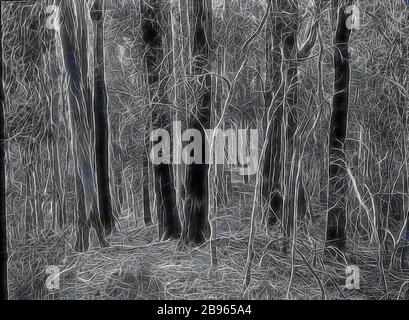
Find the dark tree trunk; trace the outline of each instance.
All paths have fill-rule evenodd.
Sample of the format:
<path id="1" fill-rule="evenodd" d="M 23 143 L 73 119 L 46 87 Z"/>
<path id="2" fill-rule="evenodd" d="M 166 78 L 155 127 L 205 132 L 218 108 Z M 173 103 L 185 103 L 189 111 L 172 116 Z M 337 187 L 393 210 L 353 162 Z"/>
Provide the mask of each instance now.
<path id="1" fill-rule="evenodd" d="M 96 29 L 94 59 L 94 102 L 95 144 L 98 195 L 99 205 L 99 217 L 106 234 L 109 235 L 114 227 L 114 218 L 112 212 L 109 172 L 109 154 L 108 145 L 109 143 L 108 128 L 107 93 L 106 91 L 104 63 L 104 0 L 96 0 L 91 12 L 91 17 L 94 22 Z"/>
<path id="2" fill-rule="evenodd" d="M 267 38 L 266 45 L 266 79 L 264 99 L 265 99 L 265 108 L 269 125 L 266 134 L 266 140 L 267 140 L 262 174 L 263 176 L 263 183 L 262 192 L 264 212 L 267 222 L 269 226 L 275 225 L 282 217 L 282 193 L 281 186 L 282 154 L 281 142 L 282 138 L 281 129 L 283 117 L 283 104 L 282 106 L 283 91 L 280 85 L 282 78 L 281 70 L 282 58 L 281 52 L 283 33 L 285 26 L 285 17 L 272 16 L 277 12 L 281 11 L 282 3 L 277 0 L 267 0 L 274 1 L 267 23 L 267 27 L 266 34 Z"/>
<path id="3" fill-rule="evenodd" d="M 3 60 L 1 60 L 0 69 L 0 300 L 8 300 L 7 263 L 8 257 L 7 250 L 7 227 L 5 197 L 5 135 L 4 122 L 5 100 L 3 85 Z M 2 44 L 3 35 L 2 32 L 2 25 L 0 22 L 0 57 L 3 57 Z M 1 1 L 0 3 L 0 15 L 1 13 Z"/>
<path id="4" fill-rule="evenodd" d="M 197 83 L 196 92 L 198 104 L 194 109 L 195 116 L 190 122 L 189 128 L 198 130 L 201 134 L 202 138 L 202 164 L 193 163 L 186 166 L 185 197 L 185 222 L 183 232 L 183 238 L 186 243 L 191 243 L 197 245 L 203 243 L 210 234 L 210 226 L 208 218 L 208 202 L 209 198 L 208 183 L 208 174 L 209 166 L 205 162 L 205 149 L 206 145 L 204 129 L 210 128 L 211 114 L 211 75 L 207 74 L 210 67 L 210 63 L 212 27 L 212 16 L 211 1 L 205 0 L 197 0 L 192 2 L 193 10 L 193 19 L 192 24 L 194 28 L 192 56 L 194 60 L 193 72 L 197 77 Z"/>
<path id="5" fill-rule="evenodd" d="M 346 208 L 345 193 L 347 188 L 345 163 L 346 159 L 343 148 L 346 139 L 349 101 L 350 70 L 349 55 L 349 41 L 351 32 L 347 27 L 347 15 L 345 11 L 348 4 L 339 5 L 338 12 L 337 29 L 336 29 L 334 45 L 335 45 L 334 60 L 335 77 L 334 82 L 334 93 L 332 110 L 330 124 L 329 147 L 329 157 L 330 161 L 328 175 L 329 180 L 328 195 L 328 203 L 327 226 L 326 242 L 327 246 L 334 246 L 340 249 L 345 248 L 346 236 Z"/>
<path id="6" fill-rule="evenodd" d="M 164 83 L 161 78 L 161 65 L 164 56 L 163 49 L 163 33 L 161 29 L 161 4 L 160 0 L 145 0 L 142 5 L 142 15 L 143 19 L 142 26 L 143 39 L 147 49 L 145 56 L 145 62 L 148 75 L 147 74 L 152 112 L 152 128 L 157 129 L 162 128 L 169 129 L 170 109 L 166 107 L 167 100 L 165 92 Z M 179 238 L 181 229 L 176 203 L 176 196 L 174 184 L 172 164 L 167 163 L 153 164 L 155 193 L 157 202 L 156 204 L 159 229 L 159 237 L 164 240 L 171 238 Z M 146 200 L 146 190 L 144 190 L 144 195 Z"/>

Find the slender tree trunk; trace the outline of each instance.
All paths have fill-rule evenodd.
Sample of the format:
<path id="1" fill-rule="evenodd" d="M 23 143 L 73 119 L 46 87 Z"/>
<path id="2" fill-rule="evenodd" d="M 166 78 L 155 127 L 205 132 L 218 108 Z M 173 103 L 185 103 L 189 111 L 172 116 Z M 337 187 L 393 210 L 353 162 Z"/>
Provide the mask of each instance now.
<path id="1" fill-rule="evenodd" d="M 161 64 L 164 56 L 163 51 L 163 32 L 161 29 L 161 0 L 145 0 L 142 5 L 142 14 L 143 18 L 142 27 L 143 39 L 145 43 L 147 51 L 145 55 L 145 61 L 148 74 L 148 80 L 150 97 L 152 112 L 152 128 L 157 129 L 161 128 L 170 129 L 170 110 L 166 105 L 167 101 L 165 92 L 164 83 L 161 78 Z M 159 235 L 160 239 L 179 238 L 181 229 L 180 222 L 177 210 L 175 189 L 173 175 L 173 169 L 171 163 L 161 163 L 159 164 L 153 163 L 154 175 L 154 181 L 159 229 Z"/>
<path id="2" fill-rule="evenodd" d="M 283 76 L 281 72 L 282 60 L 281 47 L 282 49 L 283 30 L 285 27 L 285 16 L 278 16 L 283 3 L 279 0 L 266 0 L 269 1 L 274 1 L 270 13 L 267 23 L 266 60 L 265 108 L 267 117 L 268 127 L 266 134 L 266 140 L 267 140 L 262 173 L 263 177 L 262 194 L 263 199 L 264 215 L 269 226 L 274 225 L 282 219 L 282 188 L 281 184 L 282 158 L 282 133 L 283 109 L 283 85 L 282 87 Z"/>
<path id="3" fill-rule="evenodd" d="M 216 205 L 228 206 L 229 196 L 227 191 L 228 187 L 226 181 L 226 168 L 225 164 L 219 165 L 215 164 L 215 179 L 214 188 L 216 195 Z M 223 42 L 217 49 L 215 68 L 218 75 L 225 76 L 226 70 L 226 63 L 225 59 L 227 50 L 229 45 L 229 30 L 227 25 L 225 29 L 226 35 Z M 224 83 L 219 77 L 215 77 L 215 83 L 214 104 L 213 108 L 214 112 L 214 124 L 220 120 L 218 118 L 222 113 L 224 101 L 223 97 L 224 93 Z M 228 21 L 230 12 L 229 3 L 230 0 L 224 0 L 223 19 L 224 21 Z M 224 131 L 225 125 L 223 118 L 220 126 Z"/>
<path id="4" fill-rule="evenodd" d="M 211 1 L 205 0 L 197 0 L 192 2 L 193 10 L 193 19 L 192 24 L 194 28 L 192 58 L 194 59 L 193 68 L 193 73 L 197 76 L 196 98 L 197 104 L 194 110 L 195 115 L 190 122 L 190 128 L 198 130 L 201 134 L 202 140 L 202 164 L 195 163 L 187 165 L 186 170 L 185 193 L 185 224 L 183 230 L 183 238 L 186 243 L 192 243 L 196 245 L 203 243 L 208 237 L 210 232 L 210 228 L 208 216 L 208 201 L 209 197 L 208 174 L 209 166 L 205 162 L 206 136 L 204 130 L 210 128 L 211 114 L 211 76 L 208 72 L 211 65 L 210 60 L 212 32 L 212 5 Z"/>
<path id="5" fill-rule="evenodd" d="M 2 29 L 2 25 L 0 22 L 0 56 L 1 60 L 0 69 L 0 300 L 8 300 L 8 291 L 7 262 L 8 258 L 7 249 L 7 221 L 6 217 L 5 188 L 5 126 L 4 120 L 5 104 L 5 100 L 3 84 L 3 58 L 2 42 L 3 36 Z M 2 10 L 0 1 L 0 15 Z"/>
<path id="6" fill-rule="evenodd" d="M 50 95 L 47 95 L 49 107 L 49 133 L 48 137 L 49 151 L 49 156 L 52 166 L 51 175 L 51 179 L 53 187 L 52 203 L 53 223 L 53 228 L 60 229 L 64 226 L 66 221 L 65 210 L 65 196 L 62 181 L 60 156 L 61 154 L 59 145 L 60 141 L 60 126 L 58 112 L 58 107 L 61 106 L 59 96 L 55 89 L 52 89 Z M 55 81 L 48 81 L 49 86 L 53 87 L 55 84 L 58 89 L 60 82 L 58 76 L 51 75 L 50 79 Z M 49 52 L 49 61 L 53 61 Z M 57 73 L 57 71 L 53 68 L 51 72 Z M 52 83 L 56 81 L 56 84 Z"/>
<path id="7" fill-rule="evenodd" d="M 94 102 L 95 145 L 97 180 L 99 207 L 99 216 L 106 235 L 110 234 L 115 224 L 112 211 L 109 172 L 110 174 L 109 157 L 109 136 L 108 123 L 107 96 L 105 80 L 104 55 L 104 26 L 105 4 L 104 0 L 95 0 L 91 13 L 91 17 L 94 22 L 96 31 L 95 40 L 94 63 Z"/>
<path id="8" fill-rule="evenodd" d="M 184 54 L 186 46 L 188 47 L 186 43 L 188 40 L 184 34 L 185 26 L 183 25 L 186 18 L 182 13 L 181 0 L 176 1 L 171 1 L 170 6 L 171 36 L 170 34 L 172 57 L 172 66 L 173 80 L 175 84 L 173 87 L 173 101 L 174 105 L 182 106 L 187 104 L 186 86 L 180 84 L 180 79 L 186 78 L 186 59 Z M 183 198 L 184 168 L 183 164 L 174 163 L 173 165 L 175 180 L 175 185 L 177 209 L 179 213 L 183 213 Z M 182 121 L 184 117 L 184 111 L 174 110 L 173 115 L 175 121 L 180 121 L 180 126 L 182 126 Z M 177 152 L 179 158 L 181 155 L 181 147 L 180 145 Z M 187 107 L 183 109 L 187 111 Z"/>
<path id="9" fill-rule="evenodd" d="M 286 73 L 285 88 L 286 92 L 284 112 L 285 126 L 285 141 L 284 145 L 286 149 L 284 155 L 285 159 L 283 168 L 284 174 L 283 192 L 284 196 L 283 221 L 284 228 L 283 247 L 283 252 L 287 252 L 290 237 L 294 222 L 295 196 L 297 194 L 295 189 L 297 184 L 296 177 L 298 158 L 298 153 L 296 137 L 297 122 L 296 111 L 298 100 L 298 68 L 297 55 L 298 51 L 297 40 L 299 24 L 298 17 L 299 19 L 297 4 L 293 1 L 289 1 L 288 6 L 285 11 L 288 15 L 286 22 L 286 28 L 283 32 L 283 50 L 285 62 L 284 63 Z"/>
<path id="10" fill-rule="evenodd" d="M 296 1 L 289 1 L 285 10 L 288 14 L 285 31 L 283 33 L 283 50 L 285 61 L 286 78 L 285 85 L 285 89 L 286 93 L 284 113 L 285 127 L 285 147 L 286 147 L 284 167 L 284 182 L 283 186 L 285 199 L 284 200 L 283 220 L 285 231 L 283 246 L 283 251 L 286 252 L 289 240 L 295 223 L 294 216 L 304 218 L 307 212 L 307 208 L 305 192 L 301 175 L 297 175 L 297 172 L 301 172 L 302 160 L 301 162 L 302 141 L 298 131 L 298 117 L 297 113 L 298 105 L 299 83 L 299 56 L 308 57 L 315 43 L 316 37 L 316 30 L 314 25 L 309 31 L 308 39 L 301 48 L 298 48 L 297 41 L 299 33 L 299 9 Z"/>
<path id="11" fill-rule="evenodd" d="M 346 137 L 349 100 L 350 71 L 349 52 L 349 41 L 351 32 L 347 27 L 347 15 L 345 11 L 348 4 L 347 0 L 338 7 L 338 17 L 334 43 L 335 47 L 334 58 L 335 79 L 334 80 L 334 94 L 330 124 L 329 143 L 329 167 L 328 176 L 329 180 L 328 195 L 327 229 L 326 242 L 327 246 L 334 246 L 340 249 L 345 248 L 346 236 L 346 200 L 345 195 L 347 186 L 346 177 L 346 157 L 343 149 Z"/>

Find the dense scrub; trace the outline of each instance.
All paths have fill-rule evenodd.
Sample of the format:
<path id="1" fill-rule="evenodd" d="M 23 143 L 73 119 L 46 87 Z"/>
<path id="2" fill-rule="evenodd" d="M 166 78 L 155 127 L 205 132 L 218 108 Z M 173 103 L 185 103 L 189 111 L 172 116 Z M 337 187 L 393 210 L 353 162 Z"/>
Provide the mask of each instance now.
<path id="1" fill-rule="evenodd" d="M 334 43 L 336 39 L 337 11 L 328 1 L 297 1 L 293 9 L 298 18 L 289 29 L 283 9 L 275 1 L 212 0 L 211 17 L 206 16 L 212 43 L 206 44 L 191 22 L 201 9 L 193 8 L 192 1 L 161 1 L 160 47 L 149 43 L 140 1 L 105 0 L 103 38 L 107 105 L 109 168 L 109 190 L 115 227 L 111 234 L 90 227 L 89 250 L 77 246 L 79 201 L 77 159 L 72 150 L 76 136 L 68 97 L 70 90 L 64 69 L 64 50 L 55 30 L 47 28 L 46 6 L 55 2 L 3 2 L 1 16 L 3 36 L 3 75 L 5 98 L 7 232 L 9 256 L 9 290 L 11 299 L 254 299 L 407 299 L 409 283 L 408 180 L 408 80 L 409 6 L 403 1 L 359 0 L 359 28 L 351 29 L 348 47 L 350 72 L 347 98 L 349 103 L 345 135 L 340 146 L 343 188 L 342 206 L 345 211 L 345 246 L 338 246 L 337 255 L 327 251 L 328 176 L 331 115 L 334 93 Z M 211 165 L 196 171 L 184 165 L 167 165 L 165 175 L 148 161 L 150 131 L 158 124 L 158 108 L 170 118 L 158 125 L 171 129 L 169 119 L 181 121 L 184 127 L 193 126 L 258 129 L 261 160 L 258 172 L 250 177 L 239 176 L 234 166 Z M 191 179 L 200 177 L 208 194 L 199 194 L 204 234 L 186 236 L 190 241 L 178 238 L 186 229 L 185 198 L 193 189 Z M 172 190 L 172 204 L 181 224 L 171 237 L 163 237 L 157 210 L 160 191 Z M 90 49 L 86 55 L 87 80 L 91 87 L 98 71 L 94 71 L 94 43 L 97 30 L 89 14 L 92 1 L 82 0 L 87 43 L 77 43 Z M 346 289 L 346 268 L 352 265 L 360 268 L 360 289 Z M 60 290 L 50 290 L 45 287 L 49 265 L 60 267 Z M 279 154 L 272 162 L 280 176 L 272 184 L 273 174 L 265 164 L 265 150 Z M 281 196 L 280 210 L 268 207 L 272 190 Z M 158 175 L 174 185 L 171 189 L 158 185 Z M 279 135 L 272 137 L 268 129 L 270 121 Z M 92 136 L 86 150 L 93 156 Z M 266 149 L 265 142 L 274 141 L 272 149 Z M 329 194 L 338 196 L 333 185 Z M 277 49 L 277 41 L 285 45 Z"/>

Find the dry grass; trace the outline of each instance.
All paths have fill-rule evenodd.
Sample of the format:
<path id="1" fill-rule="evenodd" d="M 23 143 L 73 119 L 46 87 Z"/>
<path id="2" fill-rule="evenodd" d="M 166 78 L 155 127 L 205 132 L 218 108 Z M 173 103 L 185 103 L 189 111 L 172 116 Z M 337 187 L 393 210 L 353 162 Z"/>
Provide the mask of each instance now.
<path id="1" fill-rule="evenodd" d="M 86 253 L 74 252 L 71 246 L 72 238 L 70 227 L 60 234 L 53 233 L 43 234 L 37 237 L 13 242 L 9 266 L 11 299 L 220 299 L 384 299 L 407 299 L 409 273 L 385 268 L 383 276 L 379 266 L 377 249 L 364 242 L 350 246 L 344 261 L 333 259 L 322 252 L 322 240 L 312 237 L 323 222 L 318 218 L 300 230 L 296 246 L 300 253 L 294 257 L 280 253 L 281 239 L 278 229 L 267 234 L 259 229 L 255 241 L 255 255 L 250 286 L 246 292 L 242 291 L 249 230 L 249 209 L 245 202 L 219 211 L 217 247 L 218 253 L 218 267 L 211 270 L 208 244 L 195 248 L 188 248 L 176 241 L 156 242 L 157 231 L 155 226 L 123 229 L 114 233 L 110 239 L 111 247 L 103 248 L 93 247 Z M 345 288 L 346 266 L 352 264 L 361 268 L 360 289 L 349 290 Z M 49 265 L 60 266 L 60 290 L 48 290 L 45 286 L 47 276 L 45 268 Z M 244 211 L 239 219 L 239 208 Z"/>

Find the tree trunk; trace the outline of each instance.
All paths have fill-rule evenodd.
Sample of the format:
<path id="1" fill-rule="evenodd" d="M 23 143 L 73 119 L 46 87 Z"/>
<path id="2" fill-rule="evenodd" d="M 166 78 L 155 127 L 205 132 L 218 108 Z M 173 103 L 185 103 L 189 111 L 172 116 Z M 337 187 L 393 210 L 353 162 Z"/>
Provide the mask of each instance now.
<path id="1" fill-rule="evenodd" d="M 267 140 L 262 174 L 263 176 L 262 195 L 263 199 L 264 215 L 267 220 L 268 225 L 272 226 L 282 219 L 282 190 L 281 181 L 282 159 L 282 142 L 283 98 L 283 89 L 281 85 L 283 75 L 281 74 L 282 56 L 281 52 L 283 36 L 283 30 L 285 26 L 286 19 L 282 13 L 283 3 L 279 0 L 267 0 L 274 1 L 267 23 L 266 36 L 267 34 L 266 47 L 266 64 L 265 107 L 268 125 L 266 135 Z"/>
<path id="2" fill-rule="evenodd" d="M 298 68 L 297 55 L 298 51 L 297 40 L 299 25 L 299 20 L 297 4 L 292 0 L 284 11 L 289 15 L 286 19 L 286 27 L 283 31 L 283 50 L 285 62 L 284 63 L 286 75 L 285 87 L 286 95 L 284 111 L 285 127 L 286 128 L 284 145 L 286 149 L 284 153 L 285 160 L 283 164 L 284 179 L 283 188 L 284 200 L 283 198 L 284 207 L 282 211 L 283 215 L 284 236 L 283 237 L 283 252 L 287 252 L 292 230 L 293 229 L 295 210 L 298 206 L 295 205 L 296 194 L 302 194 L 302 192 L 296 192 L 296 184 L 297 186 L 296 176 L 299 152 L 296 133 L 297 123 L 296 111 L 298 102 Z"/>
<path id="3" fill-rule="evenodd" d="M 330 123 L 329 144 L 329 167 L 328 176 L 329 180 L 328 195 L 327 229 L 326 242 L 327 246 L 334 246 L 340 249 L 345 248 L 346 236 L 346 200 L 345 195 L 347 186 L 346 177 L 346 157 L 343 149 L 346 137 L 347 129 L 347 121 L 349 102 L 350 69 L 349 58 L 349 41 L 351 32 L 347 27 L 347 15 L 345 11 L 348 4 L 344 3 L 338 7 L 338 17 L 334 43 L 335 47 L 334 58 L 334 67 L 335 71 L 333 103 Z"/>
<path id="4" fill-rule="evenodd" d="M 142 5 L 142 14 L 143 18 L 142 27 L 143 38 L 147 51 L 145 55 L 145 62 L 148 74 L 148 79 L 150 99 L 152 111 L 152 127 L 154 130 L 160 128 L 169 129 L 170 110 L 166 105 L 167 101 L 165 92 L 164 83 L 161 78 L 161 63 L 163 63 L 163 34 L 161 28 L 161 0 L 145 0 Z M 177 208 L 172 165 L 169 163 L 161 163 L 159 164 L 153 164 L 157 214 L 159 227 L 159 236 L 162 240 L 179 238 L 181 229 Z"/>
<path id="5" fill-rule="evenodd" d="M 285 233 L 283 245 L 283 251 L 286 252 L 295 222 L 295 217 L 304 218 L 307 214 L 307 204 L 304 187 L 301 175 L 296 174 L 302 171 L 302 139 L 298 130 L 298 116 L 297 116 L 299 88 L 299 56 L 308 57 L 315 43 L 315 26 L 312 27 L 307 40 L 301 48 L 298 48 L 297 41 L 299 34 L 299 10 L 296 1 L 288 2 L 288 6 L 285 10 L 289 15 L 286 21 L 286 28 L 283 32 L 283 50 L 285 61 L 286 80 L 285 85 L 286 96 L 284 112 L 285 128 L 285 144 L 286 149 L 284 166 L 283 170 L 284 174 L 284 182 L 283 189 L 285 190 L 284 195 L 283 221 Z"/>
<path id="6" fill-rule="evenodd" d="M 107 96 L 105 80 L 104 55 L 104 22 L 105 4 L 104 0 L 95 0 L 91 13 L 91 17 L 94 22 L 96 31 L 95 40 L 94 63 L 94 102 L 95 145 L 97 180 L 99 207 L 99 216 L 106 235 L 110 234 L 115 224 L 112 212 L 109 172 L 110 172 L 109 163 L 109 152 L 108 148 L 109 142 L 108 121 L 107 100 Z"/>
<path id="7" fill-rule="evenodd" d="M 53 189 L 51 205 L 51 210 L 53 219 L 52 226 L 55 230 L 61 230 L 66 222 L 65 193 L 65 189 L 63 185 L 64 178 L 61 172 L 61 164 L 60 159 L 61 155 L 60 140 L 62 136 L 60 127 L 59 114 L 64 107 L 61 94 L 62 84 L 61 70 L 57 61 L 56 40 L 55 32 L 49 32 L 43 44 L 44 48 L 43 61 L 45 71 L 42 80 L 40 82 L 42 93 L 46 98 L 48 107 L 46 112 L 48 120 L 47 135 L 47 144 L 48 158 L 51 164 L 52 168 L 49 173 L 51 182 Z M 54 5 L 54 0 L 47 0 L 44 5 Z"/>
<path id="8" fill-rule="evenodd" d="M 193 111 L 195 116 L 190 122 L 190 129 L 196 129 L 201 133 L 202 141 L 202 164 L 195 163 L 187 165 L 186 170 L 185 193 L 185 223 L 183 231 L 183 238 L 186 243 L 192 243 L 196 245 L 203 243 L 208 237 L 210 233 L 210 226 L 208 216 L 208 201 L 209 197 L 208 178 L 208 174 L 209 166 L 205 162 L 206 136 L 204 130 L 210 128 L 211 114 L 211 75 L 207 73 L 211 66 L 210 61 L 212 30 L 212 5 L 211 1 L 205 0 L 197 0 L 192 2 L 193 10 L 193 19 L 192 24 L 194 28 L 192 58 L 194 59 L 193 66 L 193 73 L 197 76 L 196 93 L 198 103 Z"/>
<path id="9" fill-rule="evenodd" d="M 66 77 L 68 86 L 67 97 L 70 113 L 70 127 L 72 138 L 72 149 L 76 179 L 77 209 L 76 215 L 77 227 L 77 236 L 75 248 L 80 251 L 87 250 L 89 245 L 89 235 L 90 227 L 94 226 L 99 240 L 102 245 L 106 244 L 98 213 L 97 194 L 94 165 L 94 136 L 93 119 L 88 69 L 88 23 L 89 10 L 86 1 L 60 0 L 60 11 L 62 18 L 60 33 Z"/>

